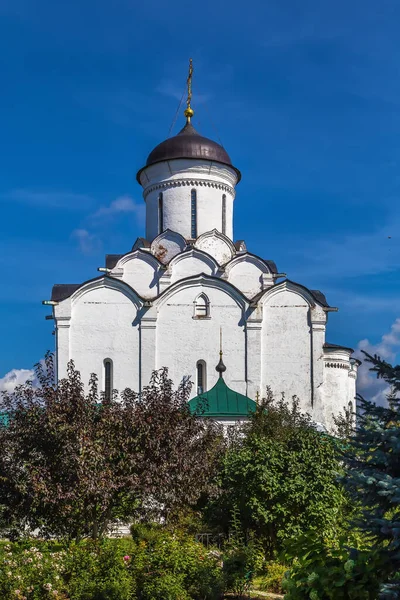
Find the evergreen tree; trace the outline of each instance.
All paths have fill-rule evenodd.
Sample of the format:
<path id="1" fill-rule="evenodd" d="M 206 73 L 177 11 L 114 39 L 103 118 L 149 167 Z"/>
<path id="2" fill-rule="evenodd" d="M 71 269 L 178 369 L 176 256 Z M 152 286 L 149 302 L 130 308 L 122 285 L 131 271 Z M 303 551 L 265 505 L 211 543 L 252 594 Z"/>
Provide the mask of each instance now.
<path id="1" fill-rule="evenodd" d="M 379 406 L 374 403 L 359 397 L 360 412 L 355 435 L 350 439 L 348 448 L 345 453 L 345 460 L 347 464 L 347 473 L 343 480 L 346 489 L 357 504 L 361 504 L 363 509 L 361 517 L 357 519 L 356 525 L 371 538 L 372 548 L 379 560 L 379 568 L 380 572 L 376 574 L 384 583 L 381 588 L 380 598 L 391 599 L 400 598 L 400 410 L 400 366 L 392 366 L 378 357 L 364 353 L 368 362 L 372 364 L 371 370 L 380 378 L 389 384 L 391 392 L 388 396 L 387 406 Z"/>

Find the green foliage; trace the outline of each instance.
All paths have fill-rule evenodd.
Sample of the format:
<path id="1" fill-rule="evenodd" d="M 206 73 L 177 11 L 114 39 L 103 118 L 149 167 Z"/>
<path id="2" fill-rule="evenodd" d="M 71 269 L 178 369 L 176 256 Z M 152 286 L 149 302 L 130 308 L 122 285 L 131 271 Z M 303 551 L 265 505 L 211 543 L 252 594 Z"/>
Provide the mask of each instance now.
<path id="1" fill-rule="evenodd" d="M 132 600 L 136 598 L 136 583 L 129 570 L 129 560 L 124 560 L 124 556 L 131 556 L 127 553 L 134 551 L 135 547 L 130 540 L 108 540 L 96 541 L 89 540 L 79 543 L 71 543 L 65 558 L 64 571 L 64 578 L 67 584 L 68 596 L 71 600 Z"/>
<path id="2" fill-rule="evenodd" d="M 272 557 L 275 551 L 280 549 L 284 540 L 294 538 L 307 531 L 315 531 L 323 535 L 334 535 L 345 516 L 347 508 L 346 499 L 341 486 L 336 482 L 340 466 L 336 444 L 334 439 L 315 430 L 308 416 L 300 413 L 296 398 L 289 406 L 284 399 L 274 402 L 271 392 L 257 409 L 250 421 L 232 435 L 221 473 L 221 493 L 217 500 L 210 503 L 206 514 L 211 523 L 220 523 L 228 532 L 233 507 L 237 507 L 242 530 L 247 533 L 252 531 L 263 544 L 268 557 Z"/>
<path id="3" fill-rule="evenodd" d="M 263 554 L 260 546 L 255 540 L 253 536 L 246 540 L 241 528 L 238 509 L 235 507 L 232 514 L 232 526 L 229 539 L 224 548 L 223 559 L 223 571 L 226 590 L 234 593 L 236 597 L 241 598 L 249 591 L 256 572 L 260 569 L 263 561 Z"/>
<path id="4" fill-rule="evenodd" d="M 191 385 L 186 379 L 175 391 L 166 369 L 154 372 L 150 382 L 140 396 L 126 389 L 119 398 L 117 392 L 110 398 L 101 398 L 98 393 L 96 376 L 92 375 L 88 395 L 72 362 L 68 366 L 68 377 L 54 385 L 52 355 L 47 355 L 45 366 L 37 365 L 38 389 L 28 383 L 17 387 L 13 393 L 2 393 L 0 411 L 7 414 L 7 420 L 0 419 L 0 518 L 14 530 L 39 529 L 41 535 L 81 539 L 89 535 L 94 539 L 106 535 L 110 525 L 118 519 L 126 520 L 135 514 L 168 518 L 181 508 L 194 504 L 202 493 L 210 490 L 212 478 L 222 452 L 223 442 L 219 427 L 210 420 L 202 420 L 191 414 L 187 403 Z"/>
<path id="5" fill-rule="evenodd" d="M 398 575 L 400 568 L 400 397 L 400 366 L 393 367 L 376 356 L 366 355 L 374 372 L 391 386 L 391 393 L 388 399 L 388 406 L 383 407 L 359 398 L 361 409 L 355 434 L 350 439 L 344 454 L 346 471 L 343 483 L 353 502 L 363 505 L 362 513 L 355 523 L 359 529 L 374 540 L 374 549 L 378 558 L 377 577 L 384 581 L 381 591 L 381 598 L 398 598 L 400 594 L 400 579 Z"/>
<path id="6" fill-rule="evenodd" d="M 0 596 L 2 600 L 47 600 L 51 598 L 69 600 L 162 600 L 215 600 L 223 595 L 224 584 L 220 551 L 212 549 L 208 550 L 188 536 L 175 535 L 165 529 L 153 529 L 153 538 L 121 539 L 85 540 L 78 542 L 71 542 L 62 549 L 56 544 L 36 541 L 34 546 L 19 543 L 0 546 Z"/>
<path id="7" fill-rule="evenodd" d="M 39 600 L 51 598 L 60 599 L 65 598 L 66 587 L 63 577 L 66 552 L 62 550 L 43 544 L 32 543 L 28 546 L 24 544 L 10 544 L 2 545 L 0 549 L 0 597 L 5 600 Z"/>
<path id="8" fill-rule="evenodd" d="M 282 582 L 285 574 L 288 570 L 288 567 L 281 563 L 277 561 L 270 561 L 265 564 L 264 569 L 265 572 L 260 579 L 259 583 L 258 588 L 263 591 L 279 594 L 283 594 Z"/>
<path id="9" fill-rule="evenodd" d="M 355 553 L 349 550 L 346 546 L 347 540 L 340 540 L 335 547 L 326 544 L 319 536 L 312 534 L 300 538 L 296 543 L 292 541 L 286 553 L 286 559 L 296 556 L 290 569 L 285 576 L 282 583 L 285 594 L 285 600 L 376 600 L 379 588 L 379 581 L 377 575 L 377 556 L 369 550 Z"/>

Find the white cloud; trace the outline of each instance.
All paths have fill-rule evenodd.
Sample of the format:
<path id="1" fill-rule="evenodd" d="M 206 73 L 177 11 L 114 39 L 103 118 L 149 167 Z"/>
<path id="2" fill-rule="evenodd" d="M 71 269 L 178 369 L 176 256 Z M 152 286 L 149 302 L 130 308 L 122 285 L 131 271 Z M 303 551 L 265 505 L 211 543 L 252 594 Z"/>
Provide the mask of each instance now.
<path id="1" fill-rule="evenodd" d="M 367 399 L 381 405 L 385 405 L 389 390 L 389 386 L 381 379 L 377 379 L 376 374 L 368 370 L 372 365 L 365 361 L 365 355 L 360 351 L 364 350 L 371 355 L 377 354 L 383 359 L 392 364 L 395 362 L 397 353 L 400 352 L 400 318 L 397 318 L 395 322 L 393 323 L 389 332 L 383 335 L 379 343 L 374 345 L 367 339 L 361 340 L 358 345 L 356 355 L 364 362 L 359 369 L 357 384 L 358 392 Z"/>
<path id="2" fill-rule="evenodd" d="M 80 249 L 83 254 L 88 255 L 94 254 L 99 251 L 101 246 L 101 242 L 96 235 L 91 233 L 85 229 L 76 229 L 72 232 L 71 237 L 76 240 Z"/>
<path id="3" fill-rule="evenodd" d="M 15 387 L 24 383 L 29 380 L 35 381 L 35 374 L 34 370 L 30 369 L 12 369 L 2 378 L 0 378 L 0 392 L 4 391 L 9 393 L 14 391 Z"/>
<path id="4" fill-rule="evenodd" d="M 129 213 L 133 214 L 138 224 L 144 224 L 145 208 L 144 203 L 139 204 L 128 195 L 123 195 L 113 201 L 107 206 L 100 207 L 90 218 L 91 221 L 101 221 L 117 215 L 125 213 L 125 214 Z"/>

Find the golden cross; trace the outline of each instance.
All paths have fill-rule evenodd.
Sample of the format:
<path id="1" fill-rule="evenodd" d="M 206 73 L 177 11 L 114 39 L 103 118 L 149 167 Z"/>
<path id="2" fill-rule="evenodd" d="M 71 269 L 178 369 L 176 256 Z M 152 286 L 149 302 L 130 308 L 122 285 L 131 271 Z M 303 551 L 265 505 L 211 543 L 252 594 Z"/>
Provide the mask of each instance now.
<path id="1" fill-rule="evenodd" d="M 184 113 L 187 119 L 188 124 L 189 123 L 191 118 L 194 114 L 194 112 L 192 108 L 191 109 L 192 89 L 192 84 L 193 66 L 193 62 L 191 58 L 190 57 L 189 64 L 189 71 L 187 79 L 187 90 L 188 92 L 186 104 L 187 104 L 187 107 Z"/>

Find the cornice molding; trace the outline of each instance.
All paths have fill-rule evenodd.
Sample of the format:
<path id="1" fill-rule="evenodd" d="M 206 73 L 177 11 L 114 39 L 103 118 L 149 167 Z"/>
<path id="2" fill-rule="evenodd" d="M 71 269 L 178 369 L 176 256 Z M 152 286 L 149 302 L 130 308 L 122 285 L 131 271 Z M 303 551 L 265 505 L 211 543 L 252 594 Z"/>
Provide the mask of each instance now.
<path id="1" fill-rule="evenodd" d="M 192 187 L 197 186 L 212 187 L 230 193 L 233 198 L 235 197 L 235 192 L 234 188 L 228 185 L 204 179 L 179 179 L 175 180 L 171 180 L 155 184 L 148 187 L 144 190 L 143 195 L 145 199 L 150 193 L 156 190 L 160 189 L 160 190 L 169 188 L 178 187 L 188 186 Z"/>

